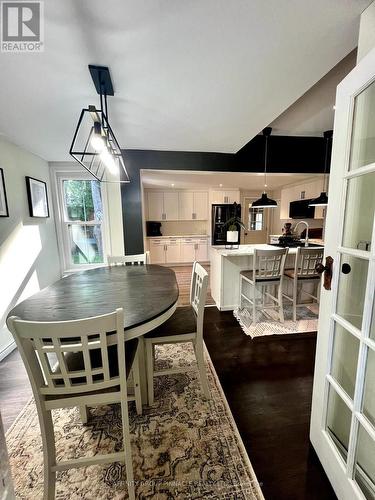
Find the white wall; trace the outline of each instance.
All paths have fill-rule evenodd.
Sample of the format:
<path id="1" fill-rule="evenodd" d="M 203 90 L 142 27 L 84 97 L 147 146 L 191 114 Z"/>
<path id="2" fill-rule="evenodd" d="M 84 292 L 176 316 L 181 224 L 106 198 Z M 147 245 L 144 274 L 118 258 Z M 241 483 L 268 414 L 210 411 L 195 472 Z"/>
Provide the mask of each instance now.
<path id="1" fill-rule="evenodd" d="M 14 347 L 13 337 L 6 328 L 5 321 L 8 311 L 19 302 L 55 281 L 61 276 L 60 267 L 52 205 L 48 163 L 40 158 L 7 141 L 4 137 L 0 136 L 0 167 L 3 168 L 9 209 L 9 218 L 0 217 L 0 360 Z M 42 180 L 47 183 L 50 213 L 50 217 L 45 219 L 33 218 L 29 216 L 25 176 L 30 176 Z"/>
<path id="2" fill-rule="evenodd" d="M 357 63 L 372 49 L 375 47 L 375 1 L 362 13 L 360 20 L 360 25 L 358 47 L 357 59 Z"/>

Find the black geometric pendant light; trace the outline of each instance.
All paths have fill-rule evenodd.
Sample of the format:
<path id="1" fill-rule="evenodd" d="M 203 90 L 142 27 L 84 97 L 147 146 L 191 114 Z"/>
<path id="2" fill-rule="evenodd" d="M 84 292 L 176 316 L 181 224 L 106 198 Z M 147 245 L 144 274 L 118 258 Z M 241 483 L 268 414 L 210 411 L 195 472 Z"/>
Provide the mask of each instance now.
<path id="1" fill-rule="evenodd" d="M 120 147 L 108 120 L 107 96 L 114 96 L 114 91 L 108 67 L 89 65 L 89 70 L 96 89 L 100 97 L 100 110 L 91 104 L 88 108 L 82 109 L 70 149 L 70 155 L 82 166 L 92 174 L 95 178 L 101 182 L 130 182 Z"/>
<path id="2" fill-rule="evenodd" d="M 328 184 L 328 177 L 327 172 L 328 160 L 329 142 L 333 136 L 333 129 L 328 131 L 324 132 L 325 146 L 325 160 L 324 169 L 323 186 L 323 190 L 320 195 L 309 203 L 309 206 L 328 206 L 328 200 L 327 192 Z M 327 187 L 326 187 L 326 178 L 327 180 Z"/>
<path id="3" fill-rule="evenodd" d="M 264 191 L 259 199 L 252 203 L 251 207 L 258 208 L 277 208 L 277 202 L 269 198 L 268 197 L 265 189 Z M 268 145 L 268 139 L 272 131 L 272 127 L 267 127 L 263 130 L 263 134 L 265 137 L 265 149 L 264 172 L 264 188 L 268 188 L 267 187 L 267 167 Z"/>

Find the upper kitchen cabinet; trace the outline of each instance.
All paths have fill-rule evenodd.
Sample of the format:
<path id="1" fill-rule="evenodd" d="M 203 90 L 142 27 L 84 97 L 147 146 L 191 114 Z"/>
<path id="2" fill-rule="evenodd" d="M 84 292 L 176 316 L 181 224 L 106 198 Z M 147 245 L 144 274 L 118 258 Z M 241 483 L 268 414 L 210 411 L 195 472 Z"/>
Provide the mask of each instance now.
<path id="1" fill-rule="evenodd" d="M 148 191 L 146 196 L 147 200 L 147 220 L 161 221 L 166 220 L 178 220 L 179 216 L 179 206 L 178 193 L 174 192 Z"/>
<path id="2" fill-rule="evenodd" d="M 207 191 L 150 191 L 145 191 L 145 198 L 147 205 L 145 212 L 147 220 L 162 221 L 182 220 L 186 221 L 197 220 L 208 220 L 208 195 Z"/>
<path id="3" fill-rule="evenodd" d="M 210 191 L 210 203 L 213 204 L 232 204 L 235 202 L 239 204 L 240 202 L 240 191 L 235 189 L 231 189 L 233 190 L 214 190 Z"/>
<path id="4" fill-rule="evenodd" d="M 198 220 L 207 220 L 208 218 L 208 193 L 206 192 L 202 192 L 198 191 L 193 193 L 194 208 L 193 215 L 193 219 Z"/>
<path id="5" fill-rule="evenodd" d="M 179 191 L 179 220 L 208 220 L 208 193 L 203 191 Z"/>
<path id="6" fill-rule="evenodd" d="M 319 179 L 304 183 L 292 186 L 286 187 L 281 190 L 280 213 L 280 219 L 290 219 L 289 214 L 289 208 L 290 202 L 303 199 L 310 199 L 318 197 L 322 191 L 323 183 L 322 179 Z M 324 207 L 315 207 L 315 212 L 314 219 L 324 219 Z"/>

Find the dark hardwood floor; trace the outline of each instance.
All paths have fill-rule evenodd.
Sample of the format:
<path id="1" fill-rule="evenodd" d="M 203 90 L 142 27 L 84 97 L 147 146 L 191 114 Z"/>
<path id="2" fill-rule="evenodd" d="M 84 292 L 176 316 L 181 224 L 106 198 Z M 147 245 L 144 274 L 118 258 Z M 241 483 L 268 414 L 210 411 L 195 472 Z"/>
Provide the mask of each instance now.
<path id="1" fill-rule="evenodd" d="M 307 334 L 260 337 L 253 340 L 242 332 L 231 312 L 220 312 L 215 308 L 206 308 L 204 338 L 235 420 L 265 497 L 268 500 L 321 500 L 336 499 L 335 494 L 313 449 L 309 443 L 309 426 L 316 338 L 316 334 Z"/>
<path id="2" fill-rule="evenodd" d="M 5 432 L 6 432 L 23 408 L 29 400 L 32 394 L 32 390 L 27 375 L 26 370 L 21 359 L 19 352 L 15 350 L 0 362 L 0 410 Z"/>
<path id="3" fill-rule="evenodd" d="M 231 312 L 220 312 L 214 307 L 207 307 L 205 315 L 205 341 L 254 469 L 263 491 L 266 500 L 327 500 L 336 498 L 316 455 L 309 443 L 309 425 L 316 336 L 312 334 L 261 337 L 253 340 L 242 332 Z M 5 429 L 9 427 L 31 396 L 31 388 L 18 352 L 14 351 L 0 365 L 0 407 Z"/>

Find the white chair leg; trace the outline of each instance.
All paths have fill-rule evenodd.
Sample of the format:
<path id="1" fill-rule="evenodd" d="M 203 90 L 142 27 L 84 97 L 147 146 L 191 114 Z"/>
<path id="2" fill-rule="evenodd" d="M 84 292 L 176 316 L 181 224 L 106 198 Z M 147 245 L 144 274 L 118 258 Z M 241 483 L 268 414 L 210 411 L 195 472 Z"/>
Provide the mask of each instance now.
<path id="1" fill-rule="evenodd" d="M 239 296 L 239 309 L 241 309 L 242 305 L 242 288 L 243 280 L 241 275 L 240 276 Z"/>
<path id="2" fill-rule="evenodd" d="M 199 341 L 196 345 L 196 358 L 199 371 L 200 380 L 202 388 L 204 395 L 207 399 L 210 399 L 211 397 L 208 381 L 206 370 L 206 368 L 204 358 L 203 343 Z"/>
<path id="3" fill-rule="evenodd" d="M 139 359 L 138 354 L 138 349 L 137 351 L 132 368 L 133 374 L 134 390 L 135 398 L 136 410 L 138 415 L 142 415 L 142 401 L 140 383 Z"/>
<path id="4" fill-rule="evenodd" d="M 43 500 L 55 500 L 55 495 L 56 473 L 50 469 L 56 464 L 56 457 L 55 440 L 53 424 L 51 412 L 41 408 L 38 413 L 43 445 L 44 465 L 44 487 Z"/>
<path id="5" fill-rule="evenodd" d="M 84 405 L 79 407 L 80 415 L 82 424 L 87 424 L 89 415 L 88 408 L 88 407 Z"/>
<path id="6" fill-rule="evenodd" d="M 293 281 L 293 321 L 296 322 L 296 318 L 297 302 L 297 281 L 295 278 Z"/>
<path id="7" fill-rule="evenodd" d="M 131 448 L 131 441 L 129 429 L 129 419 L 128 410 L 127 395 L 124 395 L 121 404 L 122 423 L 123 437 L 123 441 L 124 457 L 126 472 L 126 478 L 128 489 L 128 495 L 130 500 L 135 500 L 135 492 L 134 483 L 133 468 Z"/>
<path id="8" fill-rule="evenodd" d="M 153 374 L 154 370 L 154 353 L 152 341 L 146 340 L 145 345 L 146 343 L 146 355 L 147 375 L 148 397 L 148 402 L 151 406 L 154 402 L 154 378 Z"/>
<path id="9" fill-rule="evenodd" d="M 253 285 L 253 296 L 252 313 L 252 323 L 255 324 L 257 323 L 256 310 L 256 286 L 254 282 Z"/>
<path id="10" fill-rule="evenodd" d="M 282 286 L 282 282 L 281 280 L 278 286 L 278 298 L 279 314 L 279 318 L 281 323 L 284 323 L 284 319 L 283 300 Z"/>

